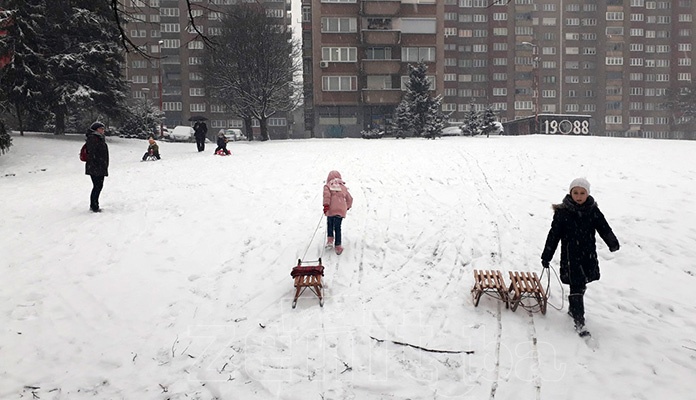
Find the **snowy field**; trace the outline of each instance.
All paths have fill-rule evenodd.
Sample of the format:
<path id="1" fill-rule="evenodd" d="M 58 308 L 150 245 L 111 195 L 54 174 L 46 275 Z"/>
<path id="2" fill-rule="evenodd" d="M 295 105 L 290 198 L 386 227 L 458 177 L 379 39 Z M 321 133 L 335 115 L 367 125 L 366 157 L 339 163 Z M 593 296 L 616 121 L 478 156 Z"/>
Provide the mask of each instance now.
<path id="1" fill-rule="evenodd" d="M 194 144 L 160 143 L 162 161 L 140 162 L 147 145 L 143 140 L 108 138 L 112 162 L 101 198 L 102 214 L 88 211 L 91 183 L 78 158 L 81 136 L 14 135 L 12 151 L 0 157 L 0 282 L 0 399 L 359 399 L 691 399 L 696 389 L 696 206 L 696 142 L 556 136 L 382 140 L 345 139 L 231 143 L 232 157 L 213 156 L 210 144 L 199 154 Z M 474 269 L 500 269 L 507 280 L 508 271 L 541 271 L 540 255 L 552 217 L 551 204 L 561 202 L 570 180 L 581 175 L 590 179 L 593 195 L 622 245 L 614 254 L 597 238 L 602 280 L 589 285 L 585 300 L 587 325 L 598 345 L 593 349 L 575 334 L 555 276 L 550 283 L 551 303 L 547 315 L 509 310 L 488 296 L 475 308 L 470 293 Z M 340 170 L 355 200 L 343 226 L 345 252 L 340 256 L 323 251 L 322 186 L 330 169 Z M 306 292 L 293 311 L 291 270 L 299 258 L 311 260 L 322 256 L 325 266 L 325 307 Z M 551 265 L 557 270 L 560 250 Z"/>

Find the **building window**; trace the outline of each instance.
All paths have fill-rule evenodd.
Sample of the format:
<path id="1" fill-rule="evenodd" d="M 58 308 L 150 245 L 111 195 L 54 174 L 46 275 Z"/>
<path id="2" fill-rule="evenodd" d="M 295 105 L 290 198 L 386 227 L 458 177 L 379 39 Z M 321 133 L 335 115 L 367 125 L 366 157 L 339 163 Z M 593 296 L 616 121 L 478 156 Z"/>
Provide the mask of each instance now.
<path id="1" fill-rule="evenodd" d="M 493 96 L 507 96 L 507 88 L 493 88 Z"/>
<path id="2" fill-rule="evenodd" d="M 161 8 L 159 9 L 160 13 L 160 16 L 167 17 L 179 17 L 180 13 L 178 8 Z"/>
<path id="3" fill-rule="evenodd" d="M 204 88 L 190 88 L 189 91 L 189 95 L 194 97 L 205 96 L 205 92 Z"/>
<path id="4" fill-rule="evenodd" d="M 164 102 L 163 101 L 162 106 L 163 111 L 182 111 L 182 103 L 180 102 Z"/>
<path id="5" fill-rule="evenodd" d="M 160 25 L 160 30 L 165 33 L 179 33 L 180 31 L 180 24 L 176 23 L 166 23 Z"/>
<path id="6" fill-rule="evenodd" d="M 322 76 L 322 91 L 357 91 L 357 76 Z"/>
<path id="7" fill-rule="evenodd" d="M 371 47 L 366 49 L 366 59 L 373 60 L 392 60 L 392 52 L 390 47 Z"/>
<path id="8" fill-rule="evenodd" d="M 287 126 L 287 119 L 285 118 L 275 117 L 273 118 L 269 118 L 268 121 L 268 126 Z"/>
<path id="9" fill-rule="evenodd" d="M 188 43 L 188 49 L 204 49 L 204 45 L 203 41 L 199 40 L 193 40 Z"/>
<path id="10" fill-rule="evenodd" d="M 418 62 L 423 61 L 427 61 L 431 62 L 435 61 L 436 54 L 435 47 L 402 47 L 402 61 Z"/>
<path id="11" fill-rule="evenodd" d="M 335 32 L 357 32 L 357 18 L 339 18 L 323 17 L 321 20 L 322 28 L 322 32 L 330 33 Z"/>
<path id="12" fill-rule="evenodd" d="M 131 82 L 135 84 L 141 84 L 148 83 L 148 77 L 145 75 L 133 75 L 131 79 Z"/>
<path id="13" fill-rule="evenodd" d="M 202 65 L 203 63 L 203 58 L 201 57 L 189 57 L 188 60 L 188 65 Z"/>
<path id="14" fill-rule="evenodd" d="M 206 110 L 206 104 L 204 103 L 194 103 L 190 104 L 190 111 L 193 112 L 205 112 Z"/>
<path id="15" fill-rule="evenodd" d="M 180 40 L 178 39 L 164 39 L 163 41 L 162 48 L 167 48 L 178 49 L 180 46 Z"/>
<path id="16" fill-rule="evenodd" d="M 226 110 L 224 105 L 216 104 L 211 104 L 210 109 L 211 112 L 214 113 L 224 113 Z"/>
<path id="17" fill-rule="evenodd" d="M 357 47 L 322 47 L 322 61 L 341 62 L 357 62 Z"/>
<path id="18" fill-rule="evenodd" d="M 622 122 L 622 116 L 618 115 L 609 115 L 605 116 L 605 123 L 608 124 L 621 124 Z"/>
<path id="19" fill-rule="evenodd" d="M 677 80 L 680 81 L 691 81 L 691 73 L 678 73 Z"/>

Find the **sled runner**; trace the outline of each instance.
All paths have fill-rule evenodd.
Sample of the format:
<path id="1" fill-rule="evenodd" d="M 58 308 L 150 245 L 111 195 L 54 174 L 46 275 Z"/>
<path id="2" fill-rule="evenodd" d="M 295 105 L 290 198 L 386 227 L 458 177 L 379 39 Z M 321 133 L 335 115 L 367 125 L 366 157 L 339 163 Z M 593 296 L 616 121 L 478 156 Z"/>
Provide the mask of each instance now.
<path id="1" fill-rule="evenodd" d="M 471 291 L 473 299 L 474 306 L 478 306 L 479 301 L 482 295 L 485 293 L 504 302 L 506 307 L 509 308 L 509 304 L 508 291 L 500 271 L 498 270 L 474 270 L 474 285 Z"/>
<path id="2" fill-rule="evenodd" d="M 292 304 L 292 308 L 295 308 L 299 297 L 307 288 L 318 297 L 320 306 L 323 307 L 324 302 L 323 297 L 323 286 L 322 279 L 324 268 L 322 264 L 321 257 L 316 261 L 303 261 L 299 259 L 296 267 L 293 268 L 291 274 L 294 280 L 295 294 Z"/>
<path id="3" fill-rule="evenodd" d="M 542 314 L 545 314 L 547 306 L 547 297 L 536 273 L 510 271 L 509 274 L 511 280 L 511 284 L 508 291 L 511 310 L 515 311 L 523 299 L 532 299 L 536 301 Z"/>

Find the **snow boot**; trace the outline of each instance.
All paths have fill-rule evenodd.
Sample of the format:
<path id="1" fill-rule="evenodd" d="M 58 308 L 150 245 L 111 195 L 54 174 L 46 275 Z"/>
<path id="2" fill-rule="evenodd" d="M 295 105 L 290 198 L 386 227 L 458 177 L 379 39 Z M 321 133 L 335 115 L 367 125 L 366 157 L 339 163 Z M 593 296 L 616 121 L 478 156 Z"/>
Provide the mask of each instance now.
<path id="1" fill-rule="evenodd" d="M 334 243 L 334 237 L 327 237 L 327 241 L 326 246 L 327 248 L 332 247 L 333 247 Z"/>
<path id="2" fill-rule="evenodd" d="M 341 245 L 337 245 L 335 248 L 335 251 L 337 255 L 338 255 L 342 254 L 343 250 L 343 247 Z"/>
<path id="3" fill-rule="evenodd" d="M 586 328 L 583 320 L 577 319 L 575 321 L 575 330 L 581 338 L 582 337 L 588 337 L 592 335 L 590 333 Z"/>

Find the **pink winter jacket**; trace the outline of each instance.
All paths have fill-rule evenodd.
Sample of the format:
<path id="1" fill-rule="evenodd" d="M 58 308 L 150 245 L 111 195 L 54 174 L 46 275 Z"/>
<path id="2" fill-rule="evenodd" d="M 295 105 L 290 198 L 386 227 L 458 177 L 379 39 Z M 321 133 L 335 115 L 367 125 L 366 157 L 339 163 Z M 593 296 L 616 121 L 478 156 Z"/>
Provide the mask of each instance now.
<path id="1" fill-rule="evenodd" d="M 337 171 L 334 170 L 329 173 L 325 184 L 323 188 L 323 206 L 329 205 L 329 210 L 324 214 L 327 216 L 340 216 L 344 218 L 346 217 L 346 212 L 352 207 L 353 199 L 341 177 L 341 174 Z"/>

